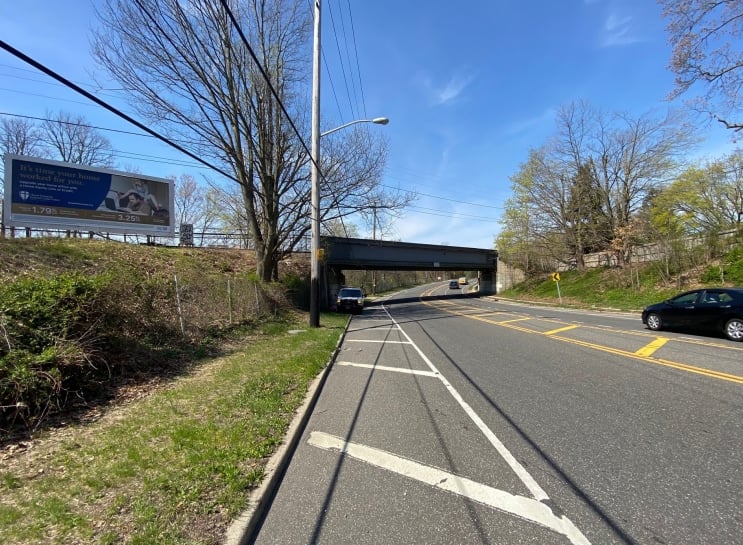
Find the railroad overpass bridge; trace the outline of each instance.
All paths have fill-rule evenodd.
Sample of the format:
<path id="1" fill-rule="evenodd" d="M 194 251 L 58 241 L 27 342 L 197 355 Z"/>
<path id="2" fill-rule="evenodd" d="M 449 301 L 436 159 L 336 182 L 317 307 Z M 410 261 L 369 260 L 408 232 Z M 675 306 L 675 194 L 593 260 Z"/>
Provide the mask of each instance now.
<path id="1" fill-rule="evenodd" d="M 498 252 L 493 249 L 486 250 L 473 248 L 339 237 L 320 237 L 320 276 L 321 306 L 328 308 L 328 303 L 344 282 L 343 270 L 399 271 L 477 271 L 479 279 L 479 294 L 495 294 Z"/>

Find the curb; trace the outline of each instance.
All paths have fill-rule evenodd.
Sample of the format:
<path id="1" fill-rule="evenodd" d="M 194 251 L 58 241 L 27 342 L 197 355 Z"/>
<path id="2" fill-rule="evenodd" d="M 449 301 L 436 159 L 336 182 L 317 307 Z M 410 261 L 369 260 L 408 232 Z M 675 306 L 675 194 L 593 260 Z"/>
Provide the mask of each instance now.
<path id="1" fill-rule="evenodd" d="M 248 508 L 236 519 L 231 523 L 226 533 L 223 545 L 248 545 L 259 523 L 263 518 L 272 498 L 276 491 L 302 435 L 315 405 L 345 337 L 351 320 L 350 316 L 345 327 L 327 364 L 318 376 L 310 383 L 306 397 L 289 426 L 283 441 L 276 451 L 270 458 L 264 469 L 264 477 L 258 487 L 248 493 Z"/>

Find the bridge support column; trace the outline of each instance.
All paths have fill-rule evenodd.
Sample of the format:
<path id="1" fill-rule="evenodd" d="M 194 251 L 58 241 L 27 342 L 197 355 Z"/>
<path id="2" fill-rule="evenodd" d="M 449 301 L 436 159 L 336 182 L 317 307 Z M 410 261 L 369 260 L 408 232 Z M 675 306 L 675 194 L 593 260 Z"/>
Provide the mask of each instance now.
<path id="1" fill-rule="evenodd" d="M 341 268 L 332 267 L 326 267 L 325 295 L 324 306 L 325 309 L 332 309 L 335 304 L 336 296 L 341 287 L 345 284 L 345 276 Z"/>
<path id="2" fill-rule="evenodd" d="M 482 295 L 492 295 L 496 294 L 496 270 L 484 270 L 480 272 L 479 285 L 479 293 Z"/>

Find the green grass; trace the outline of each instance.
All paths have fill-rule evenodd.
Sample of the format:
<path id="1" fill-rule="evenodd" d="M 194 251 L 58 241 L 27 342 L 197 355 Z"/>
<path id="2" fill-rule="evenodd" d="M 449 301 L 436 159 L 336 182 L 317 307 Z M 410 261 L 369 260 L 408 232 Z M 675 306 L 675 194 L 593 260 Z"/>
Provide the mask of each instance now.
<path id="1" fill-rule="evenodd" d="M 230 522 L 246 507 L 247 492 L 261 480 L 267 459 L 280 443 L 296 410 L 306 396 L 308 385 L 327 363 L 344 328 L 347 316 L 323 314 L 321 328 L 310 329 L 303 323 L 272 323 L 230 355 L 198 366 L 193 373 L 148 396 L 111 412 L 95 424 L 66 428 L 63 440 L 42 439 L 34 444 L 35 451 L 0 469 L 0 534 L 4 543 L 183 544 L 220 543 Z M 304 329 L 298 333 L 288 333 L 293 329 Z"/>
<path id="2" fill-rule="evenodd" d="M 540 275 L 500 293 L 500 296 L 527 299 L 550 303 L 559 303 L 560 297 L 564 306 L 607 308 L 631 311 L 637 311 L 648 305 L 665 299 L 685 289 L 691 289 L 690 284 L 681 288 L 664 283 L 656 267 L 648 266 L 641 269 L 607 269 L 603 268 L 591 269 L 582 272 L 574 271 L 560 272 L 559 295 L 557 283 L 552 281 L 549 274 Z"/>

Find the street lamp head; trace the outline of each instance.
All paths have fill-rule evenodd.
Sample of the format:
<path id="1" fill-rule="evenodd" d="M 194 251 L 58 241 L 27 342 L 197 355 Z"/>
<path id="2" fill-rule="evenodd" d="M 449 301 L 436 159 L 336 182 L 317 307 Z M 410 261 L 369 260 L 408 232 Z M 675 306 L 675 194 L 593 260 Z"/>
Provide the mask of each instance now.
<path id="1" fill-rule="evenodd" d="M 382 125 L 386 125 L 389 123 L 389 119 L 385 117 L 379 117 L 377 118 L 372 119 L 372 120 L 373 123 Z"/>

